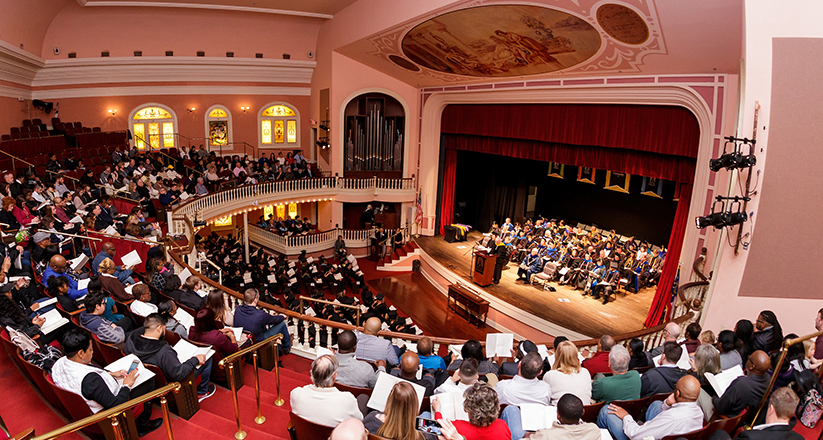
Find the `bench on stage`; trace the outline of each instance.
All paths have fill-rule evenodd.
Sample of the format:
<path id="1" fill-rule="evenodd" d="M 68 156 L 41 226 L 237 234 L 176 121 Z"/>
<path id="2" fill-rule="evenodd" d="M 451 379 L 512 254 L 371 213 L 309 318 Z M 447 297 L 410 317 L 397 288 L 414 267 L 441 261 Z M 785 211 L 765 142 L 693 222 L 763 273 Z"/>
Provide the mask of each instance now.
<path id="1" fill-rule="evenodd" d="M 489 302 L 459 284 L 451 284 L 448 289 L 448 300 L 447 304 L 448 308 L 466 319 L 469 323 L 473 323 L 476 327 L 485 326 L 487 316 L 489 309 Z"/>

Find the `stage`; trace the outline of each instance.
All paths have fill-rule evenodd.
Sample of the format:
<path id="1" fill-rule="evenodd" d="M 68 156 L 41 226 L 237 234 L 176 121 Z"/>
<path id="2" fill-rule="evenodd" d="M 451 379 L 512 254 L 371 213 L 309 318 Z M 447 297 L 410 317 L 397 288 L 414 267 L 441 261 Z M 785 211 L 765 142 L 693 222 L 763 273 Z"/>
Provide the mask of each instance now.
<path id="1" fill-rule="evenodd" d="M 620 334 L 644 329 L 643 325 L 657 286 L 642 289 L 637 295 L 622 289 L 606 304 L 589 296 L 583 296 L 580 290 L 574 291 L 571 287 L 560 286 L 555 282 L 549 283 L 556 291 L 543 290 L 542 285 L 529 285 L 521 281 L 516 282 L 518 264 L 510 263 L 503 270 L 500 283 L 483 288 L 474 286 L 512 305 L 543 319 L 565 328 L 597 339 L 604 334 Z M 414 239 L 422 250 L 452 272 L 470 283 L 471 246 L 483 236 L 478 232 L 472 231 L 465 242 L 447 243 L 442 236 L 428 237 L 421 236 Z"/>

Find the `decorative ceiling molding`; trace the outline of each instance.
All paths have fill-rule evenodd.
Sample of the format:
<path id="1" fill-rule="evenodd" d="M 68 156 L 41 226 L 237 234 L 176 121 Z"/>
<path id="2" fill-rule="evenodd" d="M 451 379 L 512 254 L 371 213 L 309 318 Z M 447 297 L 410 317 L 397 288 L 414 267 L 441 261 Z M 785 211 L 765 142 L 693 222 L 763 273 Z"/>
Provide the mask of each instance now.
<path id="1" fill-rule="evenodd" d="M 280 15 L 295 16 L 328 20 L 333 18 L 333 15 L 327 14 L 281 9 L 275 9 L 255 7 L 213 4 L 163 2 L 133 1 L 116 1 L 94 0 L 76 0 L 80 5 L 85 7 L 89 6 L 116 7 L 138 7 L 171 8 L 199 9 L 241 12 L 262 13 Z"/>
<path id="2" fill-rule="evenodd" d="M 4 85 L 0 85 L 0 97 L 14 98 L 19 99 L 32 100 L 32 91 L 30 90 L 11 87 Z"/>
<path id="3" fill-rule="evenodd" d="M 199 81 L 281 83 L 310 84 L 316 61 L 277 60 L 248 58 L 165 57 L 115 57 L 110 58 L 46 60 L 44 67 L 38 71 L 30 84 L 34 87 L 78 85 L 87 84 Z"/>
<path id="4" fill-rule="evenodd" d="M 311 96 L 311 87 L 244 86 L 218 85 L 220 86 L 121 86 L 59 89 L 45 90 L 36 90 L 30 93 L 33 99 L 47 100 L 52 99 L 119 96 L 188 95 L 244 95 L 267 96 Z"/>
<path id="5" fill-rule="evenodd" d="M 37 72 L 45 65 L 45 61 L 41 58 L 26 51 L 18 48 L 0 39 L 0 80 L 6 81 L 23 85 L 30 86 Z"/>

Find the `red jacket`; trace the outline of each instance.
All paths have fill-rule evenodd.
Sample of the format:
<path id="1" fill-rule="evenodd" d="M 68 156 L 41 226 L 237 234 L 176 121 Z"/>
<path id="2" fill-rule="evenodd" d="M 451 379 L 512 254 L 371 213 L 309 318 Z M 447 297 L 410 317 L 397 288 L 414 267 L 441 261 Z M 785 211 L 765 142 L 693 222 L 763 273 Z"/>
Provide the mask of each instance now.
<path id="1" fill-rule="evenodd" d="M 582 366 L 587 369 L 592 376 L 598 373 L 610 373 L 611 371 L 608 360 L 609 352 L 603 351 L 599 351 L 591 358 L 583 361 Z"/>

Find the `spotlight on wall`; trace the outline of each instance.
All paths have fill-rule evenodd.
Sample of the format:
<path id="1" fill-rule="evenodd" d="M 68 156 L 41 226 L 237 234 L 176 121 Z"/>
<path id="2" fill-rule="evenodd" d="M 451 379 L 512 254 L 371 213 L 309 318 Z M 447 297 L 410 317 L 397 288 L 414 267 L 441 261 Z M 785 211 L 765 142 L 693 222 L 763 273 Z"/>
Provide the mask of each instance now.
<path id="1" fill-rule="evenodd" d="M 705 216 L 700 216 L 695 219 L 696 225 L 698 229 L 702 229 L 712 226 L 719 230 L 727 226 L 734 226 L 743 223 L 748 220 L 748 215 L 741 209 L 741 202 L 751 200 L 747 197 L 729 197 L 717 196 L 715 201 L 712 206 L 712 212 Z M 725 200 L 730 200 L 731 204 L 728 211 L 725 208 Z M 715 212 L 715 207 L 717 203 L 721 204 L 719 211 Z"/>
<path id="2" fill-rule="evenodd" d="M 730 136 L 725 138 L 726 140 L 723 153 L 719 158 L 710 160 L 709 167 L 711 171 L 716 172 L 724 168 L 728 170 L 750 168 L 756 164 L 756 158 L 753 153 L 754 147 L 756 141 L 745 138 L 737 138 Z M 741 152 L 743 145 L 749 145 L 749 154 L 744 156 Z M 727 153 L 728 144 L 732 144 L 732 151 Z"/>
<path id="3" fill-rule="evenodd" d="M 197 109 L 194 107 L 190 107 L 192 108 L 187 108 L 187 111 L 190 113 L 194 112 Z"/>
<path id="4" fill-rule="evenodd" d="M 116 109 L 108 109 L 107 111 L 110 115 L 115 116 L 117 114 L 118 110 Z"/>
<path id="5" fill-rule="evenodd" d="M 325 131 L 329 131 L 329 129 L 326 125 L 320 124 L 319 127 L 320 129 Z"/>
<path id="6" fill-rule="evenodd" d="M 245 113 L 251 108 L 248 106 L 242 106 L 240 107 L 243 113 Z"/>
<path id="7" fill-rule="evenodd" d="M 317 141 L 316 142 L 317 146 L 321 148 L 322 149 L 330 149 L 330 144 L 326 138 L 323 138 Z"/>

